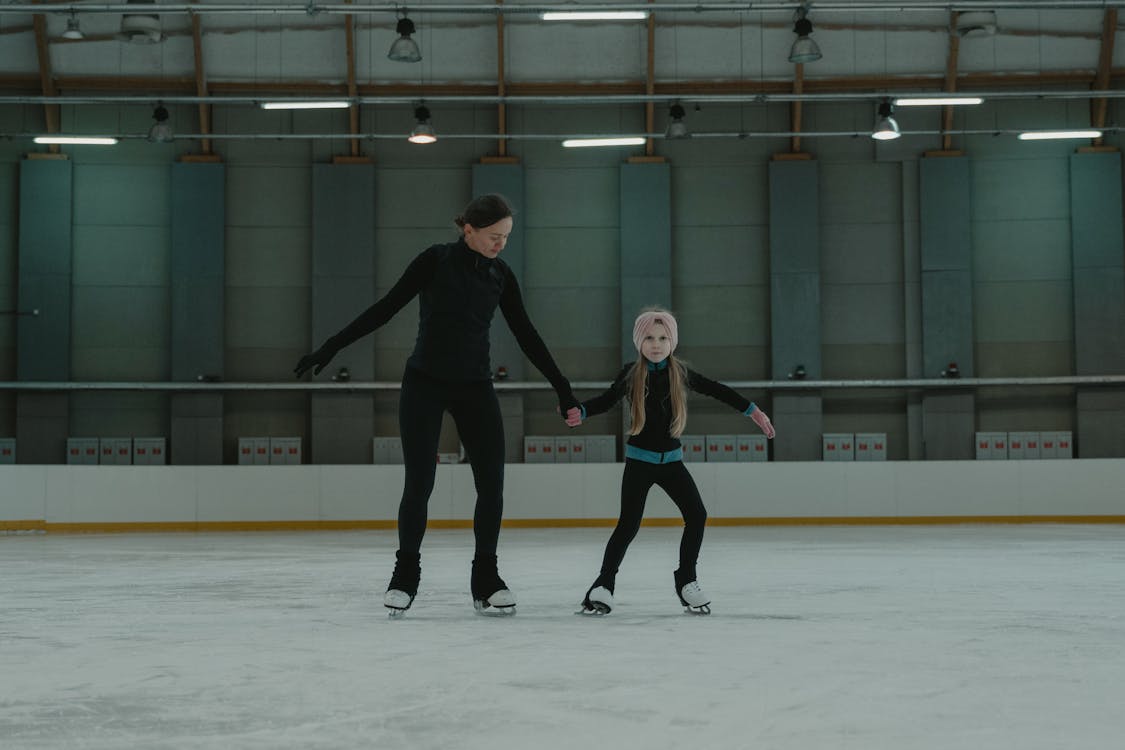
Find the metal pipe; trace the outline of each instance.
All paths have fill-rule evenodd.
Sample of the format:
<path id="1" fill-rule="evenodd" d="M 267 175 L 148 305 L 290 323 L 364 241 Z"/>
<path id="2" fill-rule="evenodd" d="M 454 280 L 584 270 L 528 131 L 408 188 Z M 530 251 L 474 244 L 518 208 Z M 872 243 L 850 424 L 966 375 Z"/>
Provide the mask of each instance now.
<path id="1" fill-rule="evenodd" d="M 723 381 L 732 387 L 750 390 L 785 391 L 798 390 L 913 389 L 954 389 L 1000 387 L 1089 386 L 1125 386 L 1125 375 L 1088 375 L 1084 376 L 1064 376 L 988 378 L 878 379 L 846 380 L 768 380 Z M 54 392 L 123 391 L 174 392 L 337 391 L 349 392 L 394 391 L 402 388 L 399 381 L 385 381 L 334 383 L 280 382 L 267 383 L 227 382 L 32 382 L 1 381 L 0 391 Z M 500 381 L 493 384 L 499 391 L 547 391 L 552 389 L 551 383 L 531 381 Z M 610 381 L 583 381 L 571 383 L 573 388 L 580 391 L 603 390 L 610 386 Z"/>
<path id="2" fill-rule="evenodd" d="M 346 140 L 355 139 L 362 141 L 405 140 L 409 132 L 405 128 L 402 132 L 388 133 L 367 133 L 353 136 L 349 133 L 244 133 L 175 134 L 175 140 L 185 141 L 210 139 L 217 141 L 261 140 L 292 141 Z M 528 134 L 510 133 L 449 133 L 442 131 L 441 138 L 448 140 L 493 140 L 503 138 L 510 141 L 557 141 L 572 139 L 617 137 L 667 139 L 667 135 L 663 132 L 542 133 Z M 790 139 L 798 136 L 802 138 L 869 138 L 871 130 L 859 131 L 835 131 L 815 132 L 811 131 L 745 132 L 692 132 L 692 140 L 709 139 Z M 973 135 L 996 136 L 1021 134 L 1029 129 L 963 130 L 938 130 L 901 130 L 902 137 L 910 136 Z M 122 140 L 147 140 L 147 133 L 118 134 L 106 132 L 86 133 L 61 133 L 51 134 L 57 136 L 90 137 L 94 136 L 113 137 Z M 42 135 L 42 132 L 0 132 L 1 139 L 30 139 Z M 1125 126 L 1113 126 L 1097 129 L 1111 135 L 1125 130 Z"/>
<path id="3" fill-rule="evenodd" d="M 922 93 L 907 90 L 903 91 L 809 93 L 651 94 L 561 95 L 426 95 L 426 104 L 549 105 L 629 104 L 687 102 L 705 104 L 715 104 L 862 101 L 872 101 L 899 97 L 922 98 L 939 98 L 949 96 L 945 93 Z M 63 105 L 136 104 L 152 106 L 158 100 L 166 104 L 196 104 L 258 106 L 261 102 L 308 101 L 347 101 L 353 105 L 391 105 L 414 106 L 418 100 L 418 95 L 334 96 L 327 95 L 303 96 L 262 94 L 253 96 L 195 95 L 124 95 L 0 95 L 0 104 L 29 105 L 59 104 Z M 1125 89 L 1034 90 L 972 91 L 970 95 L 989 100 L 1037 100 L 1108 99 L 1125 98 Z"/>
<path id="4" fill-rule="evenodd" d="M 395 14 L 411 10 L 420 14 L 535 14 L 551 11 L 638 11 L 662 13 L 755 12 L 791 12 L 807 4 L 807 0 L 785 1 L 769 2 L 721 2 L 607 3 L 603 4 L 539 3 L 501 6 L 487 3 L 428 3 L 411 7 L 409 3 L 384 3 L 350 4 L 328 3 L 166 3 L 156 4 L 98 3 L 59 3 L 55 4 L 15 3 L 0 5 L 0 14 L 99 14 L 192 15 L 196 14 L 301 15 L 379 13 Z M 1045 10 L 1102 9 L 1125 6 L 1125 0 L 962 0 L 958 2 L 943 0 L 816 0 L 816 12 L 831 11 L 861 12 L 954 11 L 1012 9 Z"/>

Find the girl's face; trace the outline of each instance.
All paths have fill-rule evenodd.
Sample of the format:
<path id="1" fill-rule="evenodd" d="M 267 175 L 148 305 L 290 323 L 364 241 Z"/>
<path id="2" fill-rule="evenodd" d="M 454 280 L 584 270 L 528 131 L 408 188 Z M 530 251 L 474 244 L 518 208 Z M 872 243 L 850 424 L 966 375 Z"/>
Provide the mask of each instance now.
<path id="1" fill-rule="evenodd" d="M 463 228 L 464 238 L 467 245 L 474 251 L 489 259 L 496 258 L 504 248 L 513 228 L 513 217 L 507 217 L 487 227 L 477 228 L 467 223 Z"/>
<path id="2" fill-rule="evenodd" d="M 671 352 L 671 342 L 664 324 L 657 322 L 650 327 L 641 344 L 641 354 L 649 361 L 653 363 L 659 363 L 668 357 Z"/>

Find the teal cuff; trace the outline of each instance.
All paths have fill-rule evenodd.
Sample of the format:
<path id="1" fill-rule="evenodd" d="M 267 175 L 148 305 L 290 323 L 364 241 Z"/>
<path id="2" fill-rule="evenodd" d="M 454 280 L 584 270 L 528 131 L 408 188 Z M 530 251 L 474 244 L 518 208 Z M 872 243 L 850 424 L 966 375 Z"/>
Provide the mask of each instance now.
<path id="1" fill-rule="evenodd" d="M 742 413 L 746 416 L 750 416 L 757 408 L 755 402 L 750 402 L 749 407 Z"/>

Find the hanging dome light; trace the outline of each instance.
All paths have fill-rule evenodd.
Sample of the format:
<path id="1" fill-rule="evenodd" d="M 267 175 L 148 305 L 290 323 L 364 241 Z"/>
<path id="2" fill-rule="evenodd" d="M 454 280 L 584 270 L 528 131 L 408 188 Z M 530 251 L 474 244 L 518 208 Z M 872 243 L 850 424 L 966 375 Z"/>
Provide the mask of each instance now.
<path id="1" fill-rule="evenodd" d="M 169 113 L 162 103 L 158 103 L 152 114 L 153 124 L 150 128 L 148 135 L 148 141 L 158 143 L 167 143 L 174 140 L 174 132 L 169 120 Z"/>
<path id="2" fill-rule="evenodd" d="M 81 40 L 86 37 L 80 27 L 79 20 L 72 11 L 67 21 L 67 28 L 62 32 L 61 37 L 70 40 Z"/>
<path id="3" fill-rule="evenodd" d="M 807 18 L 807 8 L 801 7 L 796 12 L 794 31 L 798 37 L 792 44 L 788 59 L 792 63 L 804 64 L 822 59 L 822 54 L 817 43 L 809 37 L 813 30 L 812 24 Z"/>
<path id="4" fill-rule="evenodd" d="M 687 126 L 683 121 L 686 113 L 682 105 L 677 102 L 672 105 L 669 110 L 669 122 L 666 131 L 666 138 L 673 139 L 677 139 L 686 138 L 690 136 Z"/>
<path id="5" fill-rule="evenodd" d="M 164 37 L 159 16 L 155 14 L 130 13 L 122 16 L 119 33 L 117 35 L 118 40 L 139 44 L 153 44 L 163 41 Z M 128 0 L 128 5 L 148 6 L 155 5 L 155 0 Z"/>
<path id="6" fill-rule="evenodd" d="M 421 53 L 418 45 L 410 36 L 417 31 L 414 24 L 405 14 L 398 20 L 396 31 L 400 36 L 392 44 L 386 56 L 393 61 L 413 63 L 418 62 L 422 59 Z"/>
<path id="7" fill-rule="evenodd" d="M 415 109 L 414 113 L 417 123 L 411 132 L 408 138 L 409 142 L 417 144 L 431 144 L 437 141 L 437 136 L 432 126 L 429 121 L 431 115 L 429 109 L 423 105 L 419 105 Z"/>
<path id="8" fill-rule="evenodd" d="M 877 140 L 893 140 L 901 137 L 899 126 L 893 115 L 894 108 L 889 100 L 885 100 L 879 104 L 875 128 L 870 136 Z"/>

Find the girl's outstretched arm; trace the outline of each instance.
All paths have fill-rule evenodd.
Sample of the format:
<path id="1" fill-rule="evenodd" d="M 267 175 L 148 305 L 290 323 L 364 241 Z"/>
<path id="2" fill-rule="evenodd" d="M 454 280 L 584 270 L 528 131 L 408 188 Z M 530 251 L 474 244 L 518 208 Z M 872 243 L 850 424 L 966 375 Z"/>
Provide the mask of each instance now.
<path id="1" fill-rule="evenodd" d="M 755 404 L 724 384 L 710 379 L 688 368 L 688 385 L 691 390 L 714 398 L 751 417 L 767 437 L 771 439 L 775 436 L 775 431 L 769 417 Z"/>

